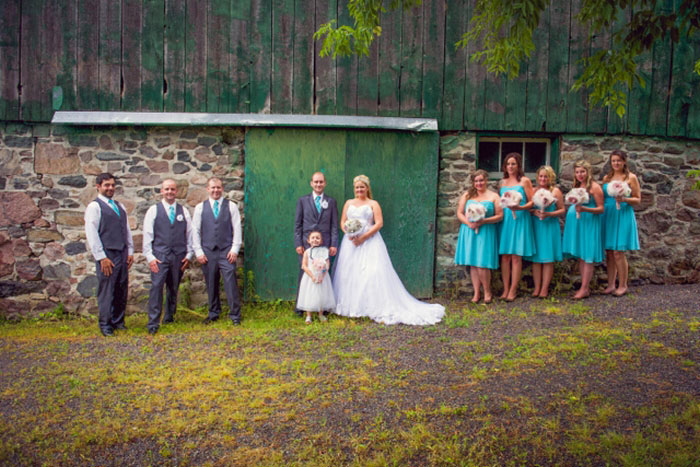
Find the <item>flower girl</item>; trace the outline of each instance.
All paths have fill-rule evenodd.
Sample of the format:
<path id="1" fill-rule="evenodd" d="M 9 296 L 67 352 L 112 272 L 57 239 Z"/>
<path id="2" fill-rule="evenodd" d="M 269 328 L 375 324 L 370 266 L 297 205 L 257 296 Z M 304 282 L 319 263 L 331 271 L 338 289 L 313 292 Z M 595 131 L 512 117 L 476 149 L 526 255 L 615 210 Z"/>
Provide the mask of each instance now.
<path id="1" fill-rule="evenodd" d="M 304 252 L 302 260 L 302 268 L 305 272 L 300 284 L 297 307 L 301 310 L 306 311 L 306 324 L 312 323 L 312 312 L 319 312 L 319 320 L 326 321 L 323 311 L 333 310 L 336 304 L 330 277 L 328 273 L 330 265 L 328 248 L 322 246 L 322 234 L 318 231 L 311 231 L 307 242 L 312 246 Z"/>

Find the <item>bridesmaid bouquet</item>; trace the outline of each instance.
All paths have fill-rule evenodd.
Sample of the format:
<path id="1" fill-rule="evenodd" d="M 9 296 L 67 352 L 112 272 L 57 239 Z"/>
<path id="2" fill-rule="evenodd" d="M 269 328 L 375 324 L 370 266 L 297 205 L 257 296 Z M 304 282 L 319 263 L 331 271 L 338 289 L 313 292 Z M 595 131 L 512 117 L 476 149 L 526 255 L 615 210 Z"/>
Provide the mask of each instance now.
<path id="1" fill-rule="evenodd" d="M 567 203 L 574 205 L 585 204 L 589 202 L 589 195 L 585 188 L 574 188 L 567 194 L 565 198 Z M 580 219 L 580 212 L 576 212 L 577 219 Z"/>
<path id="2" fill-rule="evenodd" d="M 616 206 L 618 211 L 620 208 L 620 202 L 618 199 L 621 197 L 629 197 L 631 194 L 631 189 L 628 183 L 623 181 L 613 181 L 607 184 L 607 194 L 612 197 L 616 199 Z"/>
<path id="3" fill-rule="evenodd" d="M 473 203 L 466 206 L 466 211 L 467 217 L 470 222 L 477 222 L 485 218 L 486 214 L 486 208 L 480 203 Z M 479 227 L 474 228 L 475 234 L 479 234 Z"/>
<path id="4" fill-rule="evenodd" d="M 537 191 L 533 196 L 533 201 L 534 205 L 538 208 L 542 214 L 546 208 L 555 203 L 556 199 L 550 190 L 542 188 Z M 539 219 L 542 220 L 542 218 Z"/>
<path id="5" fill-rule="evenodd" d="M 347 219 L 344 225 L 345 232 L 352 238 L 362 233 L 364 229 L 365 225 L 361 220 L 357 219 Z"/>
<path id="6" fill-rule="evenodd" d="M 517 206 L 519 206 L 522 200 L 522 195 L 518 191 L 512 190 L 507 190 L 501 197 L 501 203 L 502 207 L 506 207 L 511 208 Z M 514 221 L 516 218 L 516 212 L 511 210 Z"/>

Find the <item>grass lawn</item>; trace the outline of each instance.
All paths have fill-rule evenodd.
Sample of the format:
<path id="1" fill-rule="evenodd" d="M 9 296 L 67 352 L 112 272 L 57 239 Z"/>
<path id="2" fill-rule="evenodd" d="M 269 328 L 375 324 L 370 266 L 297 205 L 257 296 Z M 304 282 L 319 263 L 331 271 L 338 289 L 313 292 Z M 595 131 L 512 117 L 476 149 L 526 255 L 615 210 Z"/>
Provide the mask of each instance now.
<path id="1" fill-rule="evenodd" d="M 599 296 L 582 303 L 553 299 L 544 302 L 524 298 L 512 304 L 474 305 L 450 301 L 444 322 L 430 327 L 386 326 L 367 321 L 332 317 L 328 323 L 303 324 L 286 302 L 244 306 L 242 327 L 233 327 L 225 318 L 210 326 L 200 325 L 204 310 L 179 311 L 174 324 L 164 325 L 155 337 L 147 335 L 145 315 L 126 317 L 129 329 L 110 339 L 99 335 L 96 319 L 45 320 L 0 324 L 0 465 L 397 465 L 700 465 L 700 312 L 697 286 L 648 287 L 620 299 Z"/>

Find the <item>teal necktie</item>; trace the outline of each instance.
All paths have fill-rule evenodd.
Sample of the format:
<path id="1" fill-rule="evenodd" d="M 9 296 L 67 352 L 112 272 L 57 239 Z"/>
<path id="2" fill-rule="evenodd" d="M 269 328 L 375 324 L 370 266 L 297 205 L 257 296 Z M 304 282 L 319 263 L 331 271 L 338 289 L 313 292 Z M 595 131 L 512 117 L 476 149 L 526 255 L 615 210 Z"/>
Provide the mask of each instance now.
<path id="1" fill-rule="evenodd" d="M 219 211 L 219 202 L 217 199 L 214 203 L 213 212 L 215 219 L 218 219 Z"/>
<path id="2" fill-rule="evenodd" d="M 316 196 L 315 199 L 315 204 L 318 212 L 320 213 L 321 211 L 321 206 L 320 204 L 321 200 L 321 196 Z"/>
<path id="3" fill-rule="evenodd" d="M 175 210 L 174 206 L 170 206 L 169 209 L 169 219 L 171 224 L 173 224 L 175 220 Z"/>
<path id="4" fill-rule="evenodd" d="M 109 199 L 108 201 L 111 207 L 112 207 L 119 217 L 120 217 L 120 213 L 119 209 L 114 201 L 115 200 Z"/>

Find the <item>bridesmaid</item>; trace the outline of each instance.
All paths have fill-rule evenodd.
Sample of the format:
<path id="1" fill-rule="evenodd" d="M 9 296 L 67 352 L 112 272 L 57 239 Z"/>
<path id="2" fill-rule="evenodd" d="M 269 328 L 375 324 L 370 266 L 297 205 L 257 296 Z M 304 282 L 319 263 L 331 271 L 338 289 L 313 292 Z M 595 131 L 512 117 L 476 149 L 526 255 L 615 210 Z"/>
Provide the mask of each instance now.
<path id="1" fill-rule="evenodd" d="M 533 227 L 536 250 L 536 254 L 527 258 L 532 263 L 534 286 L 533 297 L 546 298 L 554 269 L 554 263 L 562 260 L 561 232 L 559 219 L 565 212 L 562 190 L 555 186 L 556 174 L 550 166 L 541 166 L 536 173 L 536 185 L 535 194 L 541 190 L 546 190 L 551 192 L 556 201 L 542 211 L 536 208 L 531 211 L 539 220 L 533 220 Z"/>
<path id="2" fill-rule="evenodd" d="M 589 203 L 571 206 L 567 212 L 563 238 L 563 252 L 565 257 L 574 257 L 579 259 L 579 266 L 581 278 L 581 287 L 572 298 L 578 300 L 590 296 L 589 284 L 594 272 L 594 264 L 602 262 L 604 257 L 602 242 L 602 218 L 604 198 L 601 186 L 592 179 L 590 164 L 584 160 L 579 160 L 574 165 L 574 188 L 585 187 L 589 195 Z M 576 216 L 580 212 L 580 219 Z"/>
<path id="3" fill-rule="evenodd" d="M 614 150 L 610 156 L 610 170 L 603 179 L 604 207 L 604 247 L 606 254 L 608 285 L 604 292 L 606 294 L 612 293 L 616 296 L 622 296 L 627 292 L 628 284 L 628 264 L 625 252 L 640 249 L 637 227 L 633 206 L 641 203 L 640 184 L 637 177 L 629 171 L 627 164 L 627 154 L 621 150 Z M 617 200 L 607 194 L 607 185 L 614 181 L 623 181 L 628 183 L 631 189 L 630 197 L 622 197 Z M 616 276 L 620 284 L 615 288 Z M 619 210 L 616 206 L 619 201 Z"/>
<path id="4" fill-rule="evenodd" d="M 506 155 L 503 164 L 503 178 L 499 184 L 501 197 L 506 191 L 515 190 L 521 194 L 522 198 L 520 205 L 512 208 L 503 207 L 503 223 L 501 227 L 499 246 L 499 253 L 501 257 L 501 268 L 504 290 L 500 298 L 510 302 L 516 298 L 518 285 L 522 271 L 522 256 L 533 256 L 536 252 L 533 234 L 532 220 L 529 210 L 533 205 L 532 198 L 533 192 L 532 183 L 524 174 L 522 167 L 522 159 L 521 154 L 513 152 Z M 513 218 L 512 212 L 516 212 L 516 219 Z"/>
<path id="5" fill-rule="evenodd" d="M 488 174 L 485 170 L 477 170 L 471 176 L 471 188 L 460 197 L 457 210 L 457 216 L 462 224 L 460 228 L 455 257 L 455 264 L 469 266 L 471 280 L 474 290 L 473 303 L 477 303 L 480 299 L 480 288 L 483 287 L 484 293 L 484 303 L 491 303 L 492 299 L 491 282 L 491 269 L 498 269 L 498 252 L 497 223 L 503 219 L 503 213 L 498 195 L 487 188 Z M 470 222 L 465 213 L 467 206 L 473 203 L 482 204 L 486 209 L 486 218 L 476 222 Z M 478 228 L 478 234 L 474 231 Z"/>

